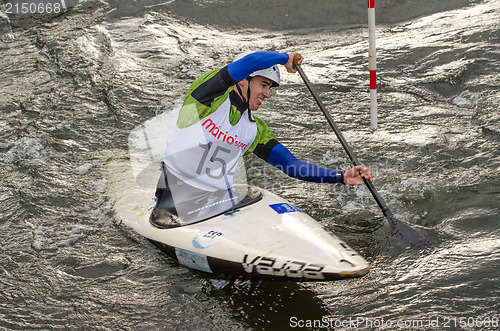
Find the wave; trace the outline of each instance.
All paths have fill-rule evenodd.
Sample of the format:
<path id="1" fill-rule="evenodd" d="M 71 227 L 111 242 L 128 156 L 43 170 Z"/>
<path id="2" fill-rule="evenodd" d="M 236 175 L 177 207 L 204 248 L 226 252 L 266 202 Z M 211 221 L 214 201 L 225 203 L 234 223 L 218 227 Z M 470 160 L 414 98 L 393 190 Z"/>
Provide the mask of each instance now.
<path id="1" fill-rule="evenodd" d="M 114 10 L 112 17 L 134 16 L 147 11 L 167 11 L 173 14 L 204 25 L 214 25 L 229 28 L 241 27 L 280 30 L 303 28 L 314 28 L 325 26 L 366 24 L 367 20 L 367 2 L 363 0 L 313 0 L 305 2 L 301 0 L 281 0 L 277 1 L 259 0 L 174 0 L 167 1 L 149 0 L 107 0 Z M 405 21 L 438 12 L 450 10 L 470 5 L 479 1 L 455 0 L 425 0 L 419 1 L 385 0 L 376 3 L 377 22 L 387 24 Z"/>

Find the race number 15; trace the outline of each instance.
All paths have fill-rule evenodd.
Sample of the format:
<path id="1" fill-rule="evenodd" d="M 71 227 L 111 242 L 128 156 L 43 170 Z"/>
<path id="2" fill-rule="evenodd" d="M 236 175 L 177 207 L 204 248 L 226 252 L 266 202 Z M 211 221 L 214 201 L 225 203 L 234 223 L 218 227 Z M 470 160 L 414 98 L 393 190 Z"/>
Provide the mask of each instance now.
<path id="1" fill-rule="evenodd" d="M 220 179 L 225 175 L 234 175 L 235 171 L 232 169 L 226 174 L 227 162 L 224 156 L 229 156 L 230 150 L 226 148 L 220 146 L 216 146 L 210 158 L 208 159 L 209 154 L 211 149 L 213 145 L 213 141 L 206 144 L 198 144 L 204 151 L 197 169 L 196 172 L 199 175 L 206 173 L 207 176 L 213 179 Z M 218 174 L 212 172 L 212 168 L 206 165 L 207 159 L 218 168 L 222 169 Z M 237 162 L 233 166 L 235 169 Z"/>

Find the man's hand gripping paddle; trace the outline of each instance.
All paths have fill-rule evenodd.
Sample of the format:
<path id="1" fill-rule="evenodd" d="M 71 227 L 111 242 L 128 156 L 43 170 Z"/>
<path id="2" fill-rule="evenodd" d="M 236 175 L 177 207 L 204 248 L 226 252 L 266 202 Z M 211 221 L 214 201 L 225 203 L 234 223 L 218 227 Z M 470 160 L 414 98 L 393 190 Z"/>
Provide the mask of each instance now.
<path id="1" fill-rule="evenodd" d="M 405 223 L 397 219 L 393 214 L 370 180 L 363 178 L 364 182 L 379 206 L 387 220 L 393 234 L 413 249 L 429 249 L 433 247 L 431 243 L 414 229 Z M 294 67 L 296 68 L 313 97 L 339 140 L 342 146 L 355 166 L 361 165 L 351 148 L 334 122 L 331 116 L 325 107 L 299 64 L 302 58 L 301 54 L 296 54 L 293 60 Z"/>

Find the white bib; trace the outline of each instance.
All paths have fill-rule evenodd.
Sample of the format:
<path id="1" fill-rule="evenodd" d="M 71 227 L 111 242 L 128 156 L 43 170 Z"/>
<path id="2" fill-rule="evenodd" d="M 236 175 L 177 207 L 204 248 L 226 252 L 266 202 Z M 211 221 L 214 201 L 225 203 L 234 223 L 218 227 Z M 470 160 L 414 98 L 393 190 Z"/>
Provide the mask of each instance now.
<path id="1" fill-rule="evenodd" d="M 188 127 L 180 129 L 175 125 L 167 140 L 167 145 L 165 153 L 162 159 L 169 171 L 178 178 L 190 185 L 206 191 L 225 190 L 233 185 L 234 177 L 240 158 L 248 149 L 255 139 L 257 132 L 257 124 L 249 120 L 247 112 L 243 113 L 237 124 L 233 126 L 229 121 L 231 103 L 229 97 L 216 111 L 198 122 Z"/>

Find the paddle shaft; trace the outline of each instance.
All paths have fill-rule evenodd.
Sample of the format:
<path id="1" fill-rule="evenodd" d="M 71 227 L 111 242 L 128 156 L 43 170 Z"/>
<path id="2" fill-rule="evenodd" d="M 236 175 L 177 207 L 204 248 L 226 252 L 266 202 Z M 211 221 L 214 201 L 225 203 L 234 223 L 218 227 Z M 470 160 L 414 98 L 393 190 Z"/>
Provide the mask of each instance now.
<path id="1" fill-rule="evenodd" d="M 323 113 L 327 120 L 340 142 L 342 146 L 355 166 L 362 165 L 354 154 L 351 148 L 338 128 L 332 118 L 330 114 L 326 109 L 304 72 L 299 64 L 295 64 L 295 66 L 303 80 L 305 84 L 311 93 L 316 102 Z M 364 182 L 373 196 L 382 211 L 384 215 L 391 221 L 393 220 L 392 216 L 392 212 L 387 206 L 385 202 L 376 189 L 371 181 L 367 179 L 363 178 Z"/>

